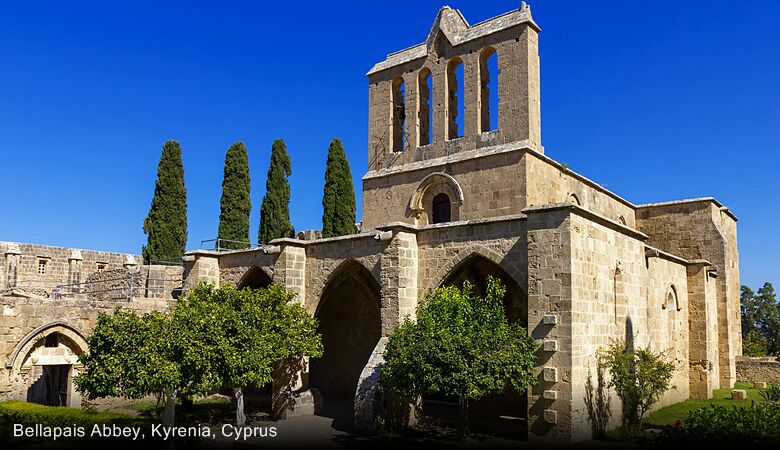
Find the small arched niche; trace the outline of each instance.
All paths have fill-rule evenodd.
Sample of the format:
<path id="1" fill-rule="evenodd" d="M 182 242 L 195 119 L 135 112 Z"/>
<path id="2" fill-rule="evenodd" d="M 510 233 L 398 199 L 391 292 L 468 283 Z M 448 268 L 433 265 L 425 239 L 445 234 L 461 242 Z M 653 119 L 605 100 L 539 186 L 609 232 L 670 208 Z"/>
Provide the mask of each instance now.
<path id="1" fill-rule="evenodd" d="M 460 209 L 464 201 L 463 192 L 457 181 L 450 175 L 440 172 L 436 172 L 425 177 L 418 186 L 410 200 L 409 209 L 417 225 L 450 222 L 460 220 Z"/>

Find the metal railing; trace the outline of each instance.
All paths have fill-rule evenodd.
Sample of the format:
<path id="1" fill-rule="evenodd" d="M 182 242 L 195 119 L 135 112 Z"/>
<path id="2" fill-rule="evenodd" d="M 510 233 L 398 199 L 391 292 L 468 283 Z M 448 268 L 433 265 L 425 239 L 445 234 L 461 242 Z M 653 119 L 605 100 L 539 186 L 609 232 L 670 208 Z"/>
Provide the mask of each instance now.
<path id="1" fill-rule="evenodd" d="M 150 261 L 150 265 L 156 265 L 177 266 L 183 266 L 183 263 L 180 259 L 179 261 L 162 259 L 156 259 Z"/>
<path id="2" fill-rule="evenodd" d="M 214 250 L 218 252 L 226 251 L 247 249 L 252 248 L 252 244 L 249 242 L 231 240 L 219 238 L 214 239 L 202 240 L 200 245 L 201 249 L 208 250 Z M 241 246 L 237 248 L 229 247 L 224 246 L 223 244 L 240 244 Z M 214 246 L 210 248 L 206 248 L 206 244 L 214 242 Z"/>
<path id="3" fill-rule="evenodd" d="M 182 280 L 169 280 L 154 278 L 149 278 L 145 279 L 134 277 L 123 277 L 96 281 L 58 285 L 52 291 L 51 297 L 54 299 L 61 299 L 78 295 L 95 296 L 99 294 L 112 293 L 107 298 L 111 300 L 125 300 L 129 302 L 136 297 L 148 297 L 148 292 L 170 292 L 172 297 L 176 297 L 175 293 L 181 294 L 183 287 L 169 288 L 162 286 L 146 286 L 140 285 L 120 286 L 116 286 L 101 288 L 94 288 L 94 286 L 118 281 L 139 282 L 143 281 L 154 284 L 159 283 L 164 285 L 167 282 L 180 284 Z"/>

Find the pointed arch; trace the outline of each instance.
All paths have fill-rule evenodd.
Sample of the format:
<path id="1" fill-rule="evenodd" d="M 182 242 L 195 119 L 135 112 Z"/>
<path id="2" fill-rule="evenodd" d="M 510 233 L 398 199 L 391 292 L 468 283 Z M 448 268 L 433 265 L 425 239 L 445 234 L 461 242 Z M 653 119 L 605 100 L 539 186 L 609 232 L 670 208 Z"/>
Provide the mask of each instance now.
<path id="1" fill-rule="evenodd" d="M 323 270 L 313 277 L 313 283 L 311 288 L 307 287 L 307 297 L 310 301 L 306 305 L 308 311 L 314 316 L 320 305 L 320 301 L 325 289 L 345 273 L 349 272 L 351 266 L 353 271 L 357 270 L 354 266 L 355 264 L 363 268 L 369 273 L 376 284 L 380 284 L 378 273 L 370 267 L 365 264 L 361 259 L 350 258 L 342 260 L 338 260 L 330 264 Z"/>
<path id="2" fill-rule="evenodd" d="M 310 361 L 309 386 L 318 389 L 324 398 L 323 405 L 345 403 L 352 406 L 357 389 L 360 376 L 367 364 L 370 356 L 381 336 L 381 286 L 374 276 L 364 265 L 353 259 L 348 259 L 337 266 L 328 278 L 316 305 L 311 305 L 319 324 L 318 330 L 322 337 L 324 352 L 322 358 Z"/>
<path id="3" fill-rule="evenodd" d="M 26 334 L 16 345 L 6 362 L 6 368 L 11 369 L 18 369 L 21 364 L 33 348 L 37 342 L 49 335 L 55 333 L 62 335 L 71 340 L 80 354 L 86 352 L 88 348 L 85 335 L 77 328 L 64 321 L 55 321 L 40 326 Z"/>
<path id="4" fill-rule="evenodd" d="M 273 273 L 266 267 L 253 266 L 245 273 L 239 281 L 236 286 L 237 289 L 247 288 L 246 287 L 254 289 L 261 288 L 265 288 L 269 286 L 273 283 Z"/>

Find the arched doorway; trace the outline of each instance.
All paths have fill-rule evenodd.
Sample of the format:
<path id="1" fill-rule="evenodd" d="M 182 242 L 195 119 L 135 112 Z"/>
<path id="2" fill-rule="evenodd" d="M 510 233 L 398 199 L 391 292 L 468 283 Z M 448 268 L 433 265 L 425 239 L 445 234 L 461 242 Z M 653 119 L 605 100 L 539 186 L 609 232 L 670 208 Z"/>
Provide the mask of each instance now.
<path id="1" fill-rule="evenodd" d="M 247 411 L 255 411 L 269 414 L 272 414 L 272 401 L 273 383 L 269 382 L 262 386 L 254 387 L 250 386 L 243 389 L 243 394 Z M 253 289 L 268 288 L 273 282 L 271 276 L 264 270 L 257 266 L 253 266 L 242 277 L 237 284 L 237 289 L 249 288 Z M 232 396 L 233 392 L 229 389 L 222 389 L 225 395 Z"/>
<path id="2" fill-rule="evenodd" d="M 527 296 L 516 280 L 500 266 L 486 257 L 475 253 L 466 258 L 454 268 L 443 279 L 439 286 L 462 286 L 467 280 L 478 295 L 484 296 L 487 289 L 487 280 L 489 276 L 497 277 L 506 288 L 504 303 L 505 311 L 510 322 L 518 323 L 527 328 L 528 307 Z M 518 392 L 508 384 L 503 393 L 489 395 L 478 401 L 472 403 L 470 409 L 470 420 L 474 429 L 524 439 L 527 435 L 528 400 L 526 392 Z M 457 398 L 425 398 L 423 404 L 423 413 L 453 421 L 457 420 L 458 407 Z"/>
<path id="3" fill-rule="evenodd" d="M 79 370 L 78 357 L 88 349 L 83 334 L 63 322 L 55 322 L 36 328 L 26 335 L 15 347 L 7 363 L 13 378 L 17 377 L 26 386 L 25 401 L 51 406 L 80 406 L 80 397 L 73 387 L 72 380 Z"/>
<path id="4" fill-rule="evenodd" d="M 365 267 L 353 260 L 342 264 L 331 276 L 322 293 L 315 315 L 319 322 L 319 330 L 322 335 L 324 350 L 323 357 L 310 361 L 309 384 L 311 388 L 316 388 L 323 396 L 321 415 L 332 417 L 346 428 L 351 428 L 353 423 L 353 406 L 357 385 L 360 375 L 381 335 L 380 306 L 380 286 L 374 277 Z"/>

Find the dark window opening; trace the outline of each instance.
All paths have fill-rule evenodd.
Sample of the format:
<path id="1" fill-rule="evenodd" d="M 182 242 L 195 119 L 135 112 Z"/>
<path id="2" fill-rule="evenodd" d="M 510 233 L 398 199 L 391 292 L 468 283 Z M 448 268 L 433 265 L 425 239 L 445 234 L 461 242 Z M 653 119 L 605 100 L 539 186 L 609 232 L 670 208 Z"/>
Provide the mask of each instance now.
<path id="1" fill-rule="evenodd" d="M 431 143 L 432 129 L 432 115 L 433 111 L 431 94 L 432 90 L 432 78 L 430 70 L 426 68 L 421 71 L 419 78 L 419 119 L 418 142 L 419 146 L 427 145 Z"/>
<path id="2" fill-rule="evenodd" d="M 56 333 L 52 333 L 52 334 L 47 335 L 45 339 L 45 347 L 51 348 L 53 347 L 57 347 L 58 345 L 58 338 Z"/>
<path id="3" fill-rule="evenodd" d="M 447 88 L 448 92 L 447 107 L 447 139 L 454 139 L 463 136 L 464 118 L 464 112 L 465 108 L 463 96 L 464 88 L 463 64 L 461 58 L 455 58 L 449 64 L 447 74 Z"/>
<path id="4" fill-rule="evenodd" d="M 449 198 L 445 193 L 440 193 L 434 197 L 433 202 L 432 208 L 433 214 L 433 223 L 440 223 L 449 222 L 451 219 L 451 203 Z"/>
<path id="5" fill-rule="evenodd" d="M 405 101 L 405 84 L 402 78 L 398 77 L 393 81 L 392 102 L 393 113 L 392 120 L 392 151 L 397 152 L 401 152 L 405 150 L 406 146 L 406 124 Z"/>

